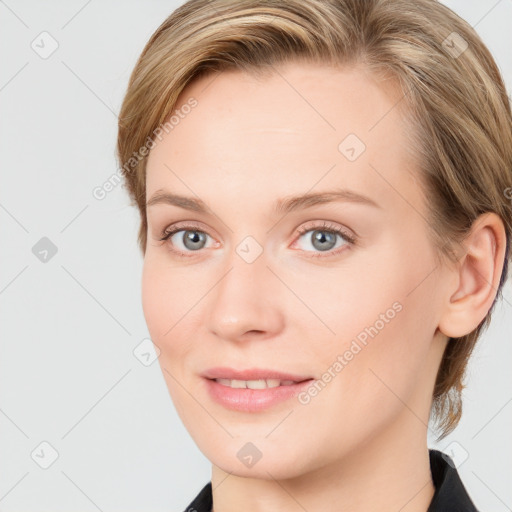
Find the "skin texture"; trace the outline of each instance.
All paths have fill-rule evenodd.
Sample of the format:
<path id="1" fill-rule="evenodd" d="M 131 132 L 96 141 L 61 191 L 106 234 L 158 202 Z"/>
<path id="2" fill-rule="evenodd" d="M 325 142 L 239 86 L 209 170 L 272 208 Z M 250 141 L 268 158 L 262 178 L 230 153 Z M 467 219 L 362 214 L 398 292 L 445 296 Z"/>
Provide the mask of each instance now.
<path id="1" fill-rule="evenodd" d="M 458 266 L 439 265 L 428 235 L 427 206 L 418 182 L 417 167 L 410 155 L 403 118 L 395 104 L 403 96 L 391 82 L 379 83 L 362 69 L 293 63 L 280 68 L 271 78 L 258 79 L 238 71 L 203 77 L 187 86 L 178 99 L 177 109 L 193 95 L 199 104 L 152 149 L 147 164 L 147 201 L 159 189 L 203 200 L 211 208 L 207 215 L 166 204 L 148 205 L 148 243 L 143 265 L 142 292 L 143 310 L 151 337 L 161 352 L 159 361 L 173 402 L 182 421 L 203 454 L 212 462 L 214 512 L 257 511 L 426 511 L 433 494 L 426 438 L 435 377 L 448 336 L 461 336 L 476 327 L 492 304 L 504 253 L 504 231 L 500 219 L 490 213 L 479 220 Z M 400 309 L 307 405 L 293 399 L 256 414 L 227 410 L 209 398 L 201 372 L 218 365 L 242 369 L 263 367 L 321 379 L 358 335 L 398 304 Z M 292 195 L 326 191 L 344 187 L 373 199 L 379 208 L 346 201 L 315 206 L 285 214 L 273 214 L 274 201 Z M 324 252 L 312 243 L 312 233 L 326 222 L 357 237 L 354 246 L 337 235 L 335 247 Z M 183 245 L 182 231 L 162 243 L 162 232 L 179 222 L 207 234 L 204 248 Z M 337 147 L 350 134 L 356 134 L 367 149 L 352 162 Z M 237 247 L 248 235 L 255 239 L 263 251 L 251 264 L 237 254 Z M 263 454 L 254 467 L 246 467 L 236 454 L 249 441 Z M 310 230 L 301 236 L 296 229 L 306 226 Z"/>

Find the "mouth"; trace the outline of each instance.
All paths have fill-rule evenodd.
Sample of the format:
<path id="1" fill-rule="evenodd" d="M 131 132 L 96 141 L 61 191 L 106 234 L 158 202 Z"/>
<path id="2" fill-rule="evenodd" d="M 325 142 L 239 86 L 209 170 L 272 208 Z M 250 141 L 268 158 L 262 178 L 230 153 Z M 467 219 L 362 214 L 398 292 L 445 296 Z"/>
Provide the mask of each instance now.
<path id="1" fill-rule="evenodd" d="M 291 380 L 269 379 L 245 380 L 219 378 L 215 379 L 210 379 L 224 386 L 236 389 L 260 389 L 275 388 L 281 386 L 290 386 L 313 379 L 306 379 L 298 381 Z"/>
<path id="2" fill-rule="evenodd" d="M 259 412 L 282 403 L 288 402 L 306 388 L 314 379 L 313 377 L 294 375 L 265 369 L 235 370 L 228 368 L 216 368 L 209 370 L 202 375 L 206 383 L 206 388 L 211 399 L 228 409 L 244 412 Z"/>
<path id="3" fill-rule="evenodd" d="M 261 389 L 261 381 L 270 383 L 270 387 L 275 387 L 278 385 L 287 385 L 299 383 L 313 378 L 312 376 L 298 375 L 279 371 L 271 369 L 258 368 L 254 368 L 242 370 L 238 370 L 227 367 L 215 367 L 207 370 L 201 375 L 207 379 L 219 381 L 224 384 L 227 384 L 227 381 L 235 382 L 235 386 L 242 387 L 250 387 L 253 385 L 260 386 L 252 389 Z M 239 383 L 249 383 L 251 386 L 243 386 Z M 274 383 L 278 381 L 277 385 Z"/>

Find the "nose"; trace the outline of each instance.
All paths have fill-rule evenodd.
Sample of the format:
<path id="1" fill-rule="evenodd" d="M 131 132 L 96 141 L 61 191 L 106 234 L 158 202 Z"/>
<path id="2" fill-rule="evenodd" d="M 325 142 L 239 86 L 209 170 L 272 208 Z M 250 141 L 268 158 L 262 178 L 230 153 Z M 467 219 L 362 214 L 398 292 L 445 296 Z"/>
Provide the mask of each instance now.
<path id="1" fill-rule="evenodd" d="M 284 327 L 284 286 L 270 269 L 264 253 L 259 256 L 255 261 L 247 262 L 234 251 L 223 276 L 214 288 L 209 303 L 209 312 L 208 319 L 210 332 L 223 340 L 240 341 L 256 338 L 263 339 L 275 336 Z"/>

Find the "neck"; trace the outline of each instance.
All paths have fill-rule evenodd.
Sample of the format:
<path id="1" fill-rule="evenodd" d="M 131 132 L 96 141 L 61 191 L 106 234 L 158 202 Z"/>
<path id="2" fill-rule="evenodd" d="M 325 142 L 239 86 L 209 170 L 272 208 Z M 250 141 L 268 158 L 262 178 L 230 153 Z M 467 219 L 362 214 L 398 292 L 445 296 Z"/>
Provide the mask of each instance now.
<path id="1" fill-rule="evenodd" d="M 383 512 L 426 512 L 435 491 L 431 476 L 428 448 L 426 442 L 426 426 L 408 410 L 404 409 L 402 416 L 391 426 L 363 445 L 355 448 L 335 462 L 294 478 L 279 480 L 268 478 L 251 478 L 235 476 L 214 465 L 212 469 L 212 488 L 214 512 L 237 512 L 242 509 L 247 512 L 276 512 L 284 510 L 291 512 L 317 511 L 328 512 L 366 512 L 371 509 Z M 272 468 L 260 468 L 264 475 L 272 474 Z"/>

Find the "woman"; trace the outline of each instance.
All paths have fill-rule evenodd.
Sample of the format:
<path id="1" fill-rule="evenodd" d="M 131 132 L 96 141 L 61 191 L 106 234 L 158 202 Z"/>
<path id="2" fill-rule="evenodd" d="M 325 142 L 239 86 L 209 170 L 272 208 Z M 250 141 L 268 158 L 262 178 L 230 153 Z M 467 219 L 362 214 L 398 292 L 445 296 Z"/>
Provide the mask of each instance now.
<path id="1" fill-rule="evenodd" d="M 476 510 L 449 456 L 426 447 L 431 416 L 441 439 L 453 430 L 460 419 L 464 372 L 475 343 L 487 325 L 506 278 L 512 228 L 512 212 L 505 192 L 512 184 L 512 115 L 504 84 L 492 56 L 469 25 L 436 0 L 190 0 L 171 14 L 150 38 L 133 71 L 119 118 L 118 155 L 128 191 L 141 216 L 139 243 L 144 256 L 142 298 L 144 314 L 173 403 L 194 441 L 212 464 L 212 477 L 186 510 L 225 512 L 239 510 L 415 511 Z"/>

